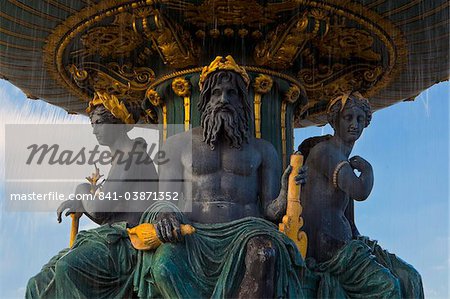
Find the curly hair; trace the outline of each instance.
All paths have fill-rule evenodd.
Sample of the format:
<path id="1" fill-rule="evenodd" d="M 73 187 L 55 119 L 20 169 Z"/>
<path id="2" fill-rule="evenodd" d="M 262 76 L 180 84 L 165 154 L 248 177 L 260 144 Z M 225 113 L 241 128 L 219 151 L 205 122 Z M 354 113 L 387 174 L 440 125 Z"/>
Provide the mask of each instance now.
<path id="1" fill-rule="evenodd" d="M 349 94 L 347 101 L 345 103 L 345 107 L 349 108 L 354 106 L 360 108 L 364 112 L 366 116 L 366 120 L 365 127 L 366 127 L 370 124 L 372 117 L 372 113 L 369 101 L 360 94 L 356 92 Z M 328 122 L 334 129 L 337 120 L 339 116 L 339 114 L 343 109 L 342 104 L 343 106 L 342 99 L 334 102 L 330 108 L 329 106 L 327 117 Z"/>
<path id="2" fill-rule="evenodd" d="M 219 83 L 223 81 L 225 82 L 230 81 L 237 86 L 241 97 L 244 110 L 245 118 L 250 121 L 252 117 L 252 108 L 248 100 L 248 92 L 247 87 L 244 81 L 237 73 L 230 71 L 219 71 L 212 74 L 205 80 L 204 84 L 203 89 L 200 95 L 200 99 L 198 103 L 198 109 L 202 115 L 205 110 L 211 95 L 212 87 Z"/>
<path id="3" fill-rule="evenodd" d="M 201 113 L 201 126 L 203 129 L 203 141 L 207 143 L 213 151 L 219 138 L 220 133 L 224 126 L 224 138 L 229 141 L 231 147 L 240 148 L 243 142 L 248 142 L 249 121 L 252 119 L 252 110 L 248 100 L 247 87 L 245 83 L 238 74 L 231 71 L 219 71 L 210 75 L 204 83 L 204 87 L 201 93 L 200 100 L 198 104 L 198 108 Z M 210 101 L 211 94 L 213 87 L 223 82 L 229 82 L 237 87 L 238 92 L 241 99 L 242 108 L 236 107 L 228 107 L 230 112 L 226 115 L 216 113 L 217 107 L 221 105 L 216 103 L 212 104 Z"/>

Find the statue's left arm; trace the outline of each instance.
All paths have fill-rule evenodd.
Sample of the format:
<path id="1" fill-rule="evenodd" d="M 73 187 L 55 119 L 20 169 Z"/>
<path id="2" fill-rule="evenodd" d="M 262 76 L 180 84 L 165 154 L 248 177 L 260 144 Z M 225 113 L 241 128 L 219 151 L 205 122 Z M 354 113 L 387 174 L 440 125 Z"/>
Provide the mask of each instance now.
<path id="1" fill-rule="evenodd" d="M 337 187 L 346 193 L 350 198 L 358 201 L 362 201 L 367 199 L 372 189 L 374 180 L 372 167 L 369 162 L 358 156 L 353 156 L 355 157 L 350 158 L 348 163 L 343 164 L 342 168 L 336 170 L 334 175 L 337 180 Z M 354 172 L 355 169 L 362 173 L 358 177 Z"/>

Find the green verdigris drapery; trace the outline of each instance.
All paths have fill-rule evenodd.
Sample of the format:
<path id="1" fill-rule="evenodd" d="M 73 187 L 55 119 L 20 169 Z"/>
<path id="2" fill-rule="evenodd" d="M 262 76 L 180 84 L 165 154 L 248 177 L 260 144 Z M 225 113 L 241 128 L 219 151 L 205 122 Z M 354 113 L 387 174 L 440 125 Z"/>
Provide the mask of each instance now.
<path id="1" fill-rule="evenodd" d="M 169 298 L 223 298 L 235 296 L 245 270 L 244 262 L 247 242 L 253 237 L 262 236 L 269 237 L 278 252 L 277 257 L 275 277 L 275 298 L 306 298 L 303 289 L 302 278 L 306 270 L 303 260 L 294 243 L 287 237 L 278 231 L 274 224 L 261 218 L 248 217 L 227 223 L 209 224 L 192 223 L 196 230 L 194 234 L 185 237 L 184 242 L 179 244 L 164 243 L 155 251 L 140 251 L 138 258 L 138 267 L 134 277 L 135 290 L 140 298 L 149 298 L 161 296 Z M 143 216 L 141 222 L 153 222 L 158 212 L 166 208 L 161 205 L 153 208 Z M 180 213 L 181 222 L 186 222 Z"/>

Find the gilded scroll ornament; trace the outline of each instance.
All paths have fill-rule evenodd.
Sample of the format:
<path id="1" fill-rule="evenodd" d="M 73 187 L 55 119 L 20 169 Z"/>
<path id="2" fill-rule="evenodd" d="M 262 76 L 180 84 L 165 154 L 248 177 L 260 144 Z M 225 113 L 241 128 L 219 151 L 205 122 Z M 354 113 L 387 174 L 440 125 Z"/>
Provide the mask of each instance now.
<path id="1" fill-rule="evenodd" d="M 173 90 L 177 96 L 182 97 L 186 97 L 190 96 L 190 86 L 189 82 L 186 79 L 179 77 L 173 80 L 171 85 Z"/>
<path id="2" fill-rule="evenodd" d="M 68 69 L 73 79 L 79 87 L 87 90 L 90 92 L 105 92 L 109 94 L 113 94 L 125 101 L 142 101 L 146 89 L 149 84 L 154 81 L 155 75 L 152 69 L 143 67 L 134 67 L 130 64 L 119 64 L 114 62 L 104 65 L 90 62 L 77 65 L 70 65 Z"/>
<path id="3" fill-rule="evenodd" d="M 360 64 L 347 66 L 337 63 L 331 66 L 326 65 L 322 65 L 318 67 L 316 72 L 310 69 L 301 70 L 298 75 L 308 93 L 308 96 L 312 104 L 320 100 L 328 100 L 335 97 L 338 94 L 353 90 L 369 90 L 383 74 L 383 69 L 379 66 L 367 64 Z"/>
<path id="4" fill-rule="evenodd" d="M 142 25 L 145 36 L 150 40 L 164 62 L 174 68 L 183 68 L 197 63 L 200 49 L 197 45 L 194 44 L 189 32 L 183 29 L 183 27 L 177 23 L 170 20 L 155 8 L 148 17 L 140 19 L 134 20 L 133 27 L 136 28 L 138 23 Z"/>
<path id="5" fill-rule="evenodd" d="M 335 59 L 343 58 L 347 59 L 352 58 L 360 58 L 369 61 L 381 62 L 381 56 L 379 53 L 375 53 L 372 49 L 374 39 L 368 31 L 355 28 L 348 28 L 341 26 L 336 27 L 332 27 L 329 33 L 320 40 L 313 40 L 314 45 L 321 51 L 322 55 L 332 57 Z"/>
<path id="6" fill-rule="evenodd" d="M 111 87 L 106 84 L 111 79 L 109 72 L 100 71 L 100 82 L 93 86 L 90 79 L 83 81 L 86 86 L 81 87 L 74 79 L 82 74 L 74 76 L 70 70 L 70 65 L 89 62 L 104 63 L 119 58 L 136 57 L 133 69 L 155 62 L 155 66 L 162 67 L 162 74 L 172 74 L 201 67 L 201 58 L 212 53 L 200 52 L 200 45 L 211 42 L 210 29 L 219 30 L 218 41 L 241 38 L 243 43 L 252 51 L 242 59 L 256 64 L 243 67 L 248 71 L 271 75 L 277 69 L 277 77 L 288 78 L 289 83 L 304 86 L 310 103 L 314 104 L 332 98 L 338 92 L 349 89 L 361 91 L 365 96 L 373 96 L 393 79 L 407 61 L 406 43 L 399 29 L 386 18 L 352 1 L 330 0 L 325 1 L 307 0 L 286 0 L 273 2 L 225 0 L 202 0 L 194 3 L 182 0 L 162 1 L 105 0 L 84 8 L 70 16 L 54 29 L 47 39 L 44 48 L 44 60 L 46 69 L 60 85 L 64 86 L 78 98 L 89 101 L 94 90 L 101 88 L 116 89 L 116 93 L 130 98 L 142 97 L 142 92 L 168 76 L 164 75 L 149 84 L 142 90 L 134 85 L 137 80 L 130 80 L 130 85 L 123 80 L 112 80 Z M 308 111 L 308 118 L 324 111 Z M 118 38 L 119 27 L 123 29 L 126 35 Z M 88 69 L 89 77 L 93 78 L 93 73 Z"/>
<path id="7" fill-rule="evenodd" d="M 289 23 L 283 23 L 277 26 L 275 30 L 269 32 L 265 40 L 258 44 L 255 49 L 254 58 L 257 64 L 271 67 L 277 69 L 285 69 L 290 67 L 293 63 L 306 43 L 319 35 L 320 31 L 326 32 L 328 28 L 328 20 L 324 17 L 325 13 L 320 14 L 319 14 L 316 9 L 314 15 L 321 17 L 317 19 L 311 14 L 307 12 L 300 16 Z M 313 26 L 310 25 L 311 22 Z"/>
<path id="8" fill-rule="evenodd" d="M 175 3 L 168 3 L 167 6 L 186 14 L 186 22 L 193 24 L 197 26 L 202 26 L 210 24 L 216 24 L 216 26 L 249 24 L 255 26 L 268 24 L 274 22 L 275 15 L 271 12 L 267 10 L 255 0 L 240 1 L 238 0 L 207 0 L 199 5 L 195 5 L 184 1 L 172 1 Z"/>
<path id="9" fill-rule="evenodd" d="M 96 27 L 88 31 L 85 35 L 80 38 L 88 55 L 93 55 L 98 54 L 103 57 L 111 57 L 113 58 L 123 56 L 129 56 L 133 50 L 143 42 L 142 38 L 131 29 L 125 28 L 118 26 L 106 26 L 102 27 Z"/>
<path id="10" fill-rule="evenodd" d="M 266 75 L 262 74 L 261 73 L 258 77 L 257 76 L 253 85 L 254 89 L 256 93 L 263 94 L 267 93 L 271 90 L 273 83 L 273 82 L 272 78 Z"/>

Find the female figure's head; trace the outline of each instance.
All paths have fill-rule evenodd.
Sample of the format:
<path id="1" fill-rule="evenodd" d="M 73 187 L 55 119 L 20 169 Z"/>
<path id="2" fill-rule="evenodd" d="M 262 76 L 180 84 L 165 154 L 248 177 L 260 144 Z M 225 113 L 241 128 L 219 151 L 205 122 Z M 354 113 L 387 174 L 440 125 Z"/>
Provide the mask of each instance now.
<path id="1" fill-rule="evenodd" d="M 343 95 L 330 102 L 327 112 L 328 121 L 335 131 L 335 135 L 342 139 L 344 142 L 351 143 L 355 142 L 361 135 L 363 131 L 370 123 L 372 116 L 372 114 L 369 102 L 360 94 L 354 91 L 354 93 Z"/>
<path id="2" fill-rule="evenodd" d="M 104 145 L 109 146 L 115 143 L 120 138 L 125 136 L 128 131 L 132 129 L 132 124 L 136 123 L 140 119 L 142 111 L 141 107 L 137 103 L 131 102 L 122 102 L 118 104 L 118 100 L 114 103 L 114 99 L 110 100 L 103 95 L 99 100 L 98 96 L 92 100 L 87 110 L 93 127 L 93 133 L 96 137 L 100 145 Z"/>

